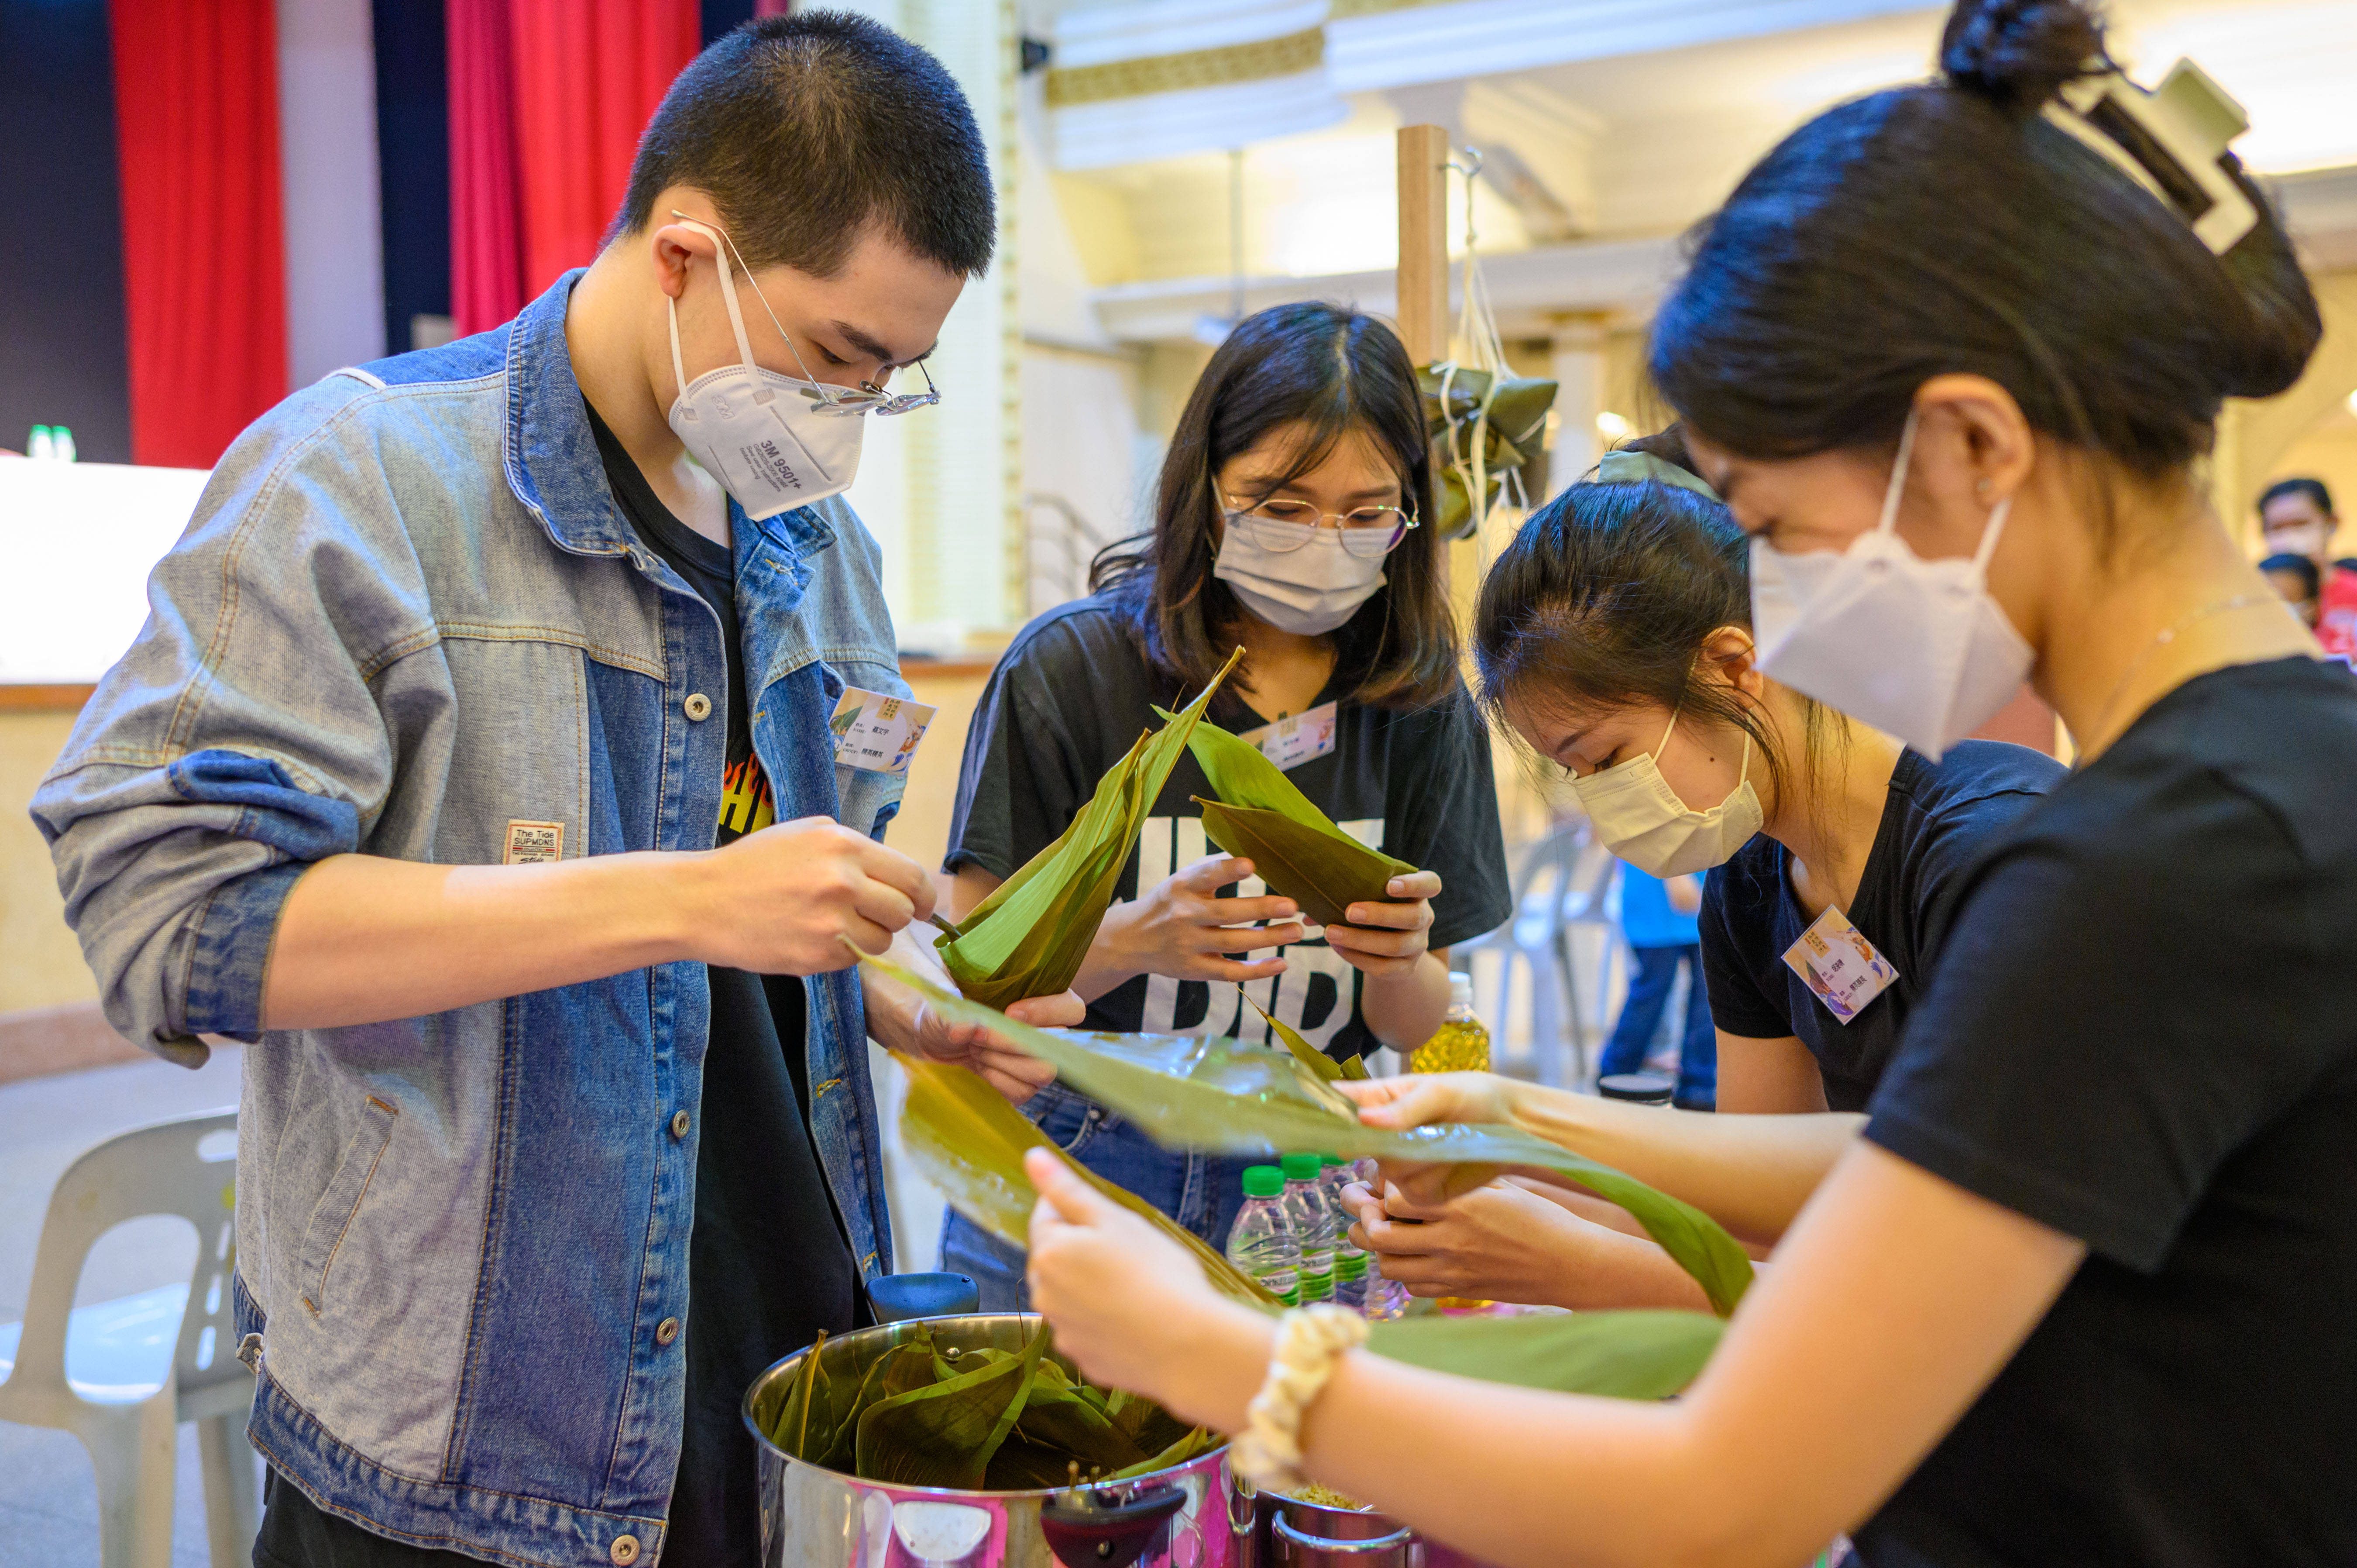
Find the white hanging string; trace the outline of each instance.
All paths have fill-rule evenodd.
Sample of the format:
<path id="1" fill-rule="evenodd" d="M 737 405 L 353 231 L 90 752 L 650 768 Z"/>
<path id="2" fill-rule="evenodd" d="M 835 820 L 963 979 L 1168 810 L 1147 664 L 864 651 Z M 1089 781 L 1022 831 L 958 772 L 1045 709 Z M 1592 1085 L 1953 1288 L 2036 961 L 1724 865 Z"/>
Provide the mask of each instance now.
<path id="1" fill-rule="evenodd" d="M 1462 302 L 1451 360 L 1443 369 L 1440 392 L 1443 411 L 1448 411 L 1455 376 L 1460 369 L 1486 372 L 1488 379 L 1476 414 L 1468 424 L 1466 450 L 1460 450 L 1458 423 L 1448 421 L 1449 463 L 1468 496 L 1480 569 L 1485 574 L 1491 556 L 1491 516 L 1500 512 L 1516 526 L 1528 508 L 1518 467 L 1503 473 L 1496 506 L 1490 502 L 1486 448 L 1490 409 L 1502 383 L 1511 374 L 1480 260 L 1475 207 L 1475 184 L 1483 162 L 1478 148 L 1464 148 L 1469 165 L 1451 160 L 1448 166 L 1463 177 L 1467 194 Z"/>

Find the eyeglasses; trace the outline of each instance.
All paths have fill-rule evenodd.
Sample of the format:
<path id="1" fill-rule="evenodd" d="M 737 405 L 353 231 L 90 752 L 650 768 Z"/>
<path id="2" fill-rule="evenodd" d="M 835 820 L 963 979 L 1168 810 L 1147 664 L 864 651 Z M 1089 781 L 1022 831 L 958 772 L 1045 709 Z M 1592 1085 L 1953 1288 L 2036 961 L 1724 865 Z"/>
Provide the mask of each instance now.
<path id="1" fill-rule="evenodd" d="M 941 395 L 920 360 L 914 366 L 926 380 L 926 391 L 916 393 L 894 394 L 872 381 L 860 383 L 856 391 L 847 391 L 812 380 L 813 385 L 800 389 L 803 396 L 818 405 L 813 412 L 827 415 L 855 416 L 872 413 L 883 418 L 899 415 L 941 403 Z"/>
<path id="2" fill-rule="evenodd" d="M 1291 553 L 1309 543 L 1326 519 L 1334 519 L 1339 542 L 1347 553 L 1362 559 L 1379 558 L 1397 547 L 1419 522 L 1396 505 L 1361 507 L 1346 513 L 1327 513 L 1308 501 L 1269 498 L 1254 503 L 1225 496 L 1229 510 L 1222 512 L 1228 526 L 1243 529 L 1261 549 L 1275 553 Z"/>

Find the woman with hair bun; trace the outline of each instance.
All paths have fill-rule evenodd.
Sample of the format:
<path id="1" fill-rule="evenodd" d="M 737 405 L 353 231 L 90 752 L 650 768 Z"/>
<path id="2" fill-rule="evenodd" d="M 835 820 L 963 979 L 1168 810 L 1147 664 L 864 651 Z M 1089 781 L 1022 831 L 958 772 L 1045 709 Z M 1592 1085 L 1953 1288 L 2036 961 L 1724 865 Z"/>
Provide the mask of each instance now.
<path id="1" fill-rule="evenodd" d="M 1684 421 L 1697 464 L 1754 539 L 1753 610 L 1767 674 L 1921 746 L 1970 732 L 2026 673 L 2078 738 L 2078 767 L 1972 869 L 1939 967 L 1851 1140 L 1807 1197 L 1700 1378 L 1675 1402 L 1643 1403 L 1537 1393 L 1448 1379 L 1312 1337 L 1215 1296 L 1177 1249 L 1040 1160 L 1030 1268 L 1034 1297 L 1084 1369 L 1230 1432 L 1302 1410 L 1299 1470 L 1497 1563 L 1794 1563 L 1846 1530 L 1872 1568 L 2067 1563 L 2344 1565 L 2357 1559 L 2357 1488 L 2333 1482 L 2357 1447 L 2357 1030 L 2342 1003 L 2357 961 L 2357 682 L 2320 654 L 2213 516 L 2195 472 L 2223 397 L 2273 394 L 2298 377 L 2321 330 L 2313 297 L 2271 209 L 2230 156 L 2146 184 L 2045 112 L 2063 90 L 2122 157 L 2159 158 L 2085 8 L 2041 0 L 1964 0 L 1948 21 L 1940 82 L 1878 93 L 1818 115 L 1760 162 L 1705 228 L 1652 331 L 1652 373 Z M 1358 1086 L 1367 1121 L 1388 1125 L 1499 1114 L 1468 1079 Z M 1817 1117 L 1728 1118 L 1781 1137 Z"/>

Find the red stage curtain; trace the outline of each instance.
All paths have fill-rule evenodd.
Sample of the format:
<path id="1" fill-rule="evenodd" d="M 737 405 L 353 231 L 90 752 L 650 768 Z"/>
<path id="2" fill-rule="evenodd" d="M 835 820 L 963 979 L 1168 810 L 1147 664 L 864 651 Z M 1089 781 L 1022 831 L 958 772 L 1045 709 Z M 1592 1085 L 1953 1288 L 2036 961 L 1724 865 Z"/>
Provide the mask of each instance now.
<path id="1" fill-rule="evenodd" d="M 139 464 L 210 467 L 241 430 L 286 394 L 288 378 L 274 19 L 272 0 L 110 0 L 123 224 L 125 316 L 134 460 Z"/>
<path id="2" fill-rule="evenodd" d="M 515 316 L 525 298 L 514 103 L 511 0 L 447 0 L 446 17 L 451 210 L 451 302 L 456 330 L 462 335 L 488 330 Z"/>
<path id="3" fill-rule="evenodd" d="M 624 193 L 640 134 L 674 76 L 697 52 L 701 11 L 694 0 L 449 0 L 454 313 L 461 333 L 496 327 L 567 269 L 591 261 Z"/>

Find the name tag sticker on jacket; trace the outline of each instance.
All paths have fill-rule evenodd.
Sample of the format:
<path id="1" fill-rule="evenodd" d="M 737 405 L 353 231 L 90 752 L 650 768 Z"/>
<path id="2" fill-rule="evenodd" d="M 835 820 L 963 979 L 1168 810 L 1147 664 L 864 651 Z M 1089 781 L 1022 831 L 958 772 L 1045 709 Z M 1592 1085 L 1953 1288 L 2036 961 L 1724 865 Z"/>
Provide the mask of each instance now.
<path id="1" fill-rule="evenodd" d="M 511 865 L 554 862 L 562 859 L 565 826 L 564 822 L 511 820 L 507 825 L 503 864 Z"/>
<path id="2" fill-rule="evenodd" d="M 1845 1025 L 1900 977 L 1897 972 L 1838 908 L 1828 908 L 1783 954 L 1783 959 L 1835 1017 Z"/>
<path id="3" fill-rule="evenodd" d="M 847 687 L 831 718 L 830 726 L 835 737 L 834 761 L 839 765 L 893 774 L 904 774 L 937 709 L 904 699 Z"/>
<path id="4" fill-rule="evenodd" d="M 1275 767 L 1284 771 L 1335 750 L 1338 717 L 1338 702 L 1329 702 L 1239 735 L 1238 738 L 1258 747 Z"/>

